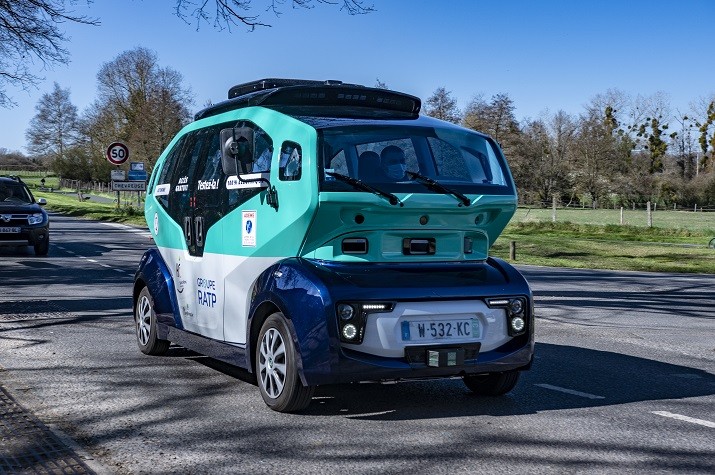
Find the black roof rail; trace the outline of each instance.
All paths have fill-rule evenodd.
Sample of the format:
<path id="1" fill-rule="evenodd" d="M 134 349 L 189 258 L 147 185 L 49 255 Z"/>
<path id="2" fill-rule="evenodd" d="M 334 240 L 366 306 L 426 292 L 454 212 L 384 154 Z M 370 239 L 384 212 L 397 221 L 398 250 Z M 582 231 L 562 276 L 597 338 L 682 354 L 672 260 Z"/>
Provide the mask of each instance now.
<path id="1" fill-rule="evenodd" d="M 289 107 L 295 112 L 302 107 L 319 108 L 330 108 L 330 115 L 341 117 L 351 117 L 356 109 L 393 112 L 400 116 L 418 117 L 421 106 L 420 98 L 408 94 L 379 88 L 374 88 L 333 80 L 321 81 L 271 78 L 255 81 L 234 86 L 229 91 L 229 99 L 198 112 L 195 116 L 195 120 L 201 119 L 239 108 L 253 106 L 260 106 L 274 108 Z"/>
<path id="2" fill-rule="evenodd" d="M 332 80 L 319 81 L 315 80 L 286 79 L 276 78 L 268 78 L 237 85 L 230 88 L 228 92 L 228 99 L 233 99 L 253 92 L 282 87 L 295 86 L 317 86 L 326 85 L 343 84 L 342 81 Z"/>

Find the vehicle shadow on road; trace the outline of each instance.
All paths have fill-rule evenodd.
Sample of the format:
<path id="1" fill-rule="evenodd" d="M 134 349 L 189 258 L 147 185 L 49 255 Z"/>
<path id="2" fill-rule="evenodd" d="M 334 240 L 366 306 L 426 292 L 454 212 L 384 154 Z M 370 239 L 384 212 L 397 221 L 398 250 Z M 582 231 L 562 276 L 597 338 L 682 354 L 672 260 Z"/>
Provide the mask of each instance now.
<path id="1" fill-rule="evenodd" d="M 715 395 L 715 376 L 700 370 L 617 353 L 563 345 L 537 343 L 536 350 L 538 357 L 531 371 L 522 373 L 518 386 L 508 395 L 500 397 L 482 397 L 474 395 L 458 380 L 427 381 L 391 385 L 357 384 L 319 387 L 311 405 L 303 414 L 320 416 L 341 415 L 356 419 L 379 420 L 402 420 L 469 416 L 474 415 L 508 416 L 566 409 L 605 406 L 644 401 L 656 401 Z M 560 391 L 559 388 L 584 393 L 580 395 Z"/>

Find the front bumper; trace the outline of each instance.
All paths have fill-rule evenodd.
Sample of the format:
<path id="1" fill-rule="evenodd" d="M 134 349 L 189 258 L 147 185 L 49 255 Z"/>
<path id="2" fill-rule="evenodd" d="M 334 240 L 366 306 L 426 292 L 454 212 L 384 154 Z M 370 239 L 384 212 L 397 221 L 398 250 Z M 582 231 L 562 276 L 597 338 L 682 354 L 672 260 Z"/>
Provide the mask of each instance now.
<path id="1" fill-rule="evenodd" d="M 49 224 L 33 226 L 21 226 L 19 232 L 5 233 L 0 233 L 0 246 L 31 246 L 42 242 L 48 238 L 49 234 Z"/>
<path id="2" fill-rule="evenodd" d="M 451 345 L 423 347 L 425 351 L 420 361 L 408 357 L 398 358 L 386 358 L 363 353 L 341 348 L 337 370 L 328 374 L 305 374 L 310 384 L 324 384 L 375 381 L 401 381 L 450 377 L 471 374 L 502 372 L 513 370 L 526 370 L 530 368 L 533 356 L 533 339 L 524 338 L 520 341 L 513 340 L 501 348 L 482 353 L 476 351 L 470 359 L 470 345 Z M 429 365 L 429 351 L 456 349 L 461 347 L 466 348 L 467 359 L 460 365 L 434 367 Z"/>

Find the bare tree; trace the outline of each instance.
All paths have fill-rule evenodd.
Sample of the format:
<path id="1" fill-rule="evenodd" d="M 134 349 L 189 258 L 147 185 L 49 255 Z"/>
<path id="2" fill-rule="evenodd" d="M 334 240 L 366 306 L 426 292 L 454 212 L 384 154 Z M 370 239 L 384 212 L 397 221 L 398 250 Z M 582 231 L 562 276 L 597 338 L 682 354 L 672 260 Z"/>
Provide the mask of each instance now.
<path id="1" fill-rule="evenodd" d="M 568 196 L 572 190 L 569 178 L 569 167 L 571 158 L 573 154 L 573 139 L 576 127 L 575 120 L 563 111 L 559 111 L 553 117 L 526 122 L 521 132 L 521 139 L 515 152 L 510 158 L 515 179 L 519 188 L 520 195 L 531 196 L 542 203 L 549 202 L 553 196 Z"/>
<path id="2" fill-rule="evenodd" d="M 99 24 L 96 19 L 74 14 L 71 7 L 78 2 L 74 0 L 1 0 L 0 5 L 0 107 L 11 107 L 16 105 L 6 90 L 8 86 L 27 90 L 36 85 L 42 78 L 38 76 L 39 70 L 48 69 L 58 64 L 68 64 L 69 54 L 63 44 L 68 40 L 64 33 L 59 29 L 59 25 L 66 22 L 72 22 L 93 25 Z"/>
<path id="3" fill-rule="evenodd" d="M 160 66 L 155 52 L 140 47 L 122 53 L 102 66 L 97 76 L 98 84 L 98 99 L 85 115 L 85 133 L 95 154 L 102 156 L 104 148 L 112 141 L 123 140 L 137 159 L 145 161 L 150 169 L 176 132 L 190 120 L 189 107 L 191 103 L 191 92 L 182 85 L 182 75 L 173 69 Z"/>
<path id="4" fill-rule="evenodd" d="M 604 118 L 603 114 L 588 113 L 580 119 L 575 136 L 574 147 L 573 176 L 579 190 L 590 195 L 594 205 L 611 190 L 613 180 L 619 161 L 617 155 L 618 148 L 609 123 Z"/>
<path id="5" fill-rule="evenodd" d="M 26 133 L 26 137 L 30 153 L 49 160 L 50 164 L 63 158 L 67 150 L 76 143 L 78 139 L 79 127 L 77 109 L 70 101 L 70 90 L 61 88 L 59 84 L 55 82 L 52 92 L 43 94 L 36 106 L 36 114 L 31 120 Z"/>
<path id="6" fill-rule="evenodd" d="M 176 15 L 188 23 L 195 22 L 197 31 L 204 22 L 218 29 L 230 29 L 236 26 L 247 26 L 251 32 L 257 27 L 271 27 L 261 19 L 261 12 L 269 12 L 279 17 L 287 5 L 293 8 L 311 9 L 318 5 L 334 5 L 352 15 L 366 14 L 375 10 L 373 5 L 367 5 L 361 0 L 215 0 L 215 4 L 209 4 L 208 0 L 176 0 Z"/>
<path id="7" fill-rule="evenodd" d="M 493 96 L 487 103 L 481 95 L 476 96 L 468 105 L 464 114 L 463 124 L 467 127 L 490 135 L 498 142 L 508 157 L 512 157 L 517 153 L 521 132 L 514 113 L 515 107 L 510 97 L 505 93 L 500 93 Z"/>
<path id="8" fill-rule="evenodd" d="M 460 122 L 461 116 L 455 99 L 451 97 L 451 92 L 446 90 L 444 87 L 439 87 L 427 100 L 425 104 L 424 113 L 429 116 L 439 119 L 454 123 Z"/>

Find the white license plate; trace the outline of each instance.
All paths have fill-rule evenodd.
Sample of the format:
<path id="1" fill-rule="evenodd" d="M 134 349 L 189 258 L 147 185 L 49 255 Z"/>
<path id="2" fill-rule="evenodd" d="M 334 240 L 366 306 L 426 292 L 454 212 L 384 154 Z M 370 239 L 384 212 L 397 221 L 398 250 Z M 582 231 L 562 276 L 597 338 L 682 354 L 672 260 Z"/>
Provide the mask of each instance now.
<path id="1" fill-rule="evenodd" d="M 473 339 L 479 339 L 481 336 L 481 328 L 479 320 L 475 318 L 469 319 L 458 319 L 415 321 L 403 321 L 401 325 L 402 341 L 408 341 L 456 340 Z"/>
<path id="2" fill-rule="evenodd" d="M 18 227 L 0 227 L 0 233 L 20 233 L 20 228 Z"/>

